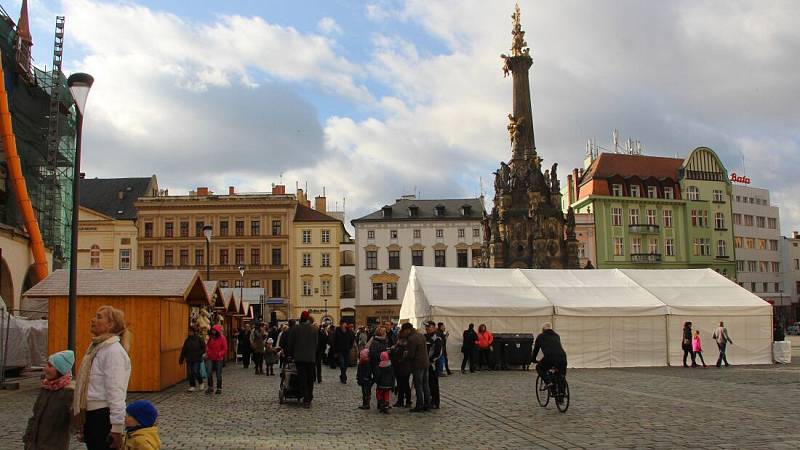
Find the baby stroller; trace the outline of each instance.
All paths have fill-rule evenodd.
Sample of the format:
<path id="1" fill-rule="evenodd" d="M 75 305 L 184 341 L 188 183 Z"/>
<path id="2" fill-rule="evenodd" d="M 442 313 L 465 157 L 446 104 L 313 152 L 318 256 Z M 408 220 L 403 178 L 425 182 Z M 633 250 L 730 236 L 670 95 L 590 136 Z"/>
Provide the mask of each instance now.
<path id="1" fill-rule="evenodd" d="M 303 392 L 298 387 L 298 375 L 295 363 L 291 360 L 287 360 L 282 369 L 280 374 L 279 403 L 284 404 L 287 399 L 295 399 L 299 401 L 303 400 Z"/>

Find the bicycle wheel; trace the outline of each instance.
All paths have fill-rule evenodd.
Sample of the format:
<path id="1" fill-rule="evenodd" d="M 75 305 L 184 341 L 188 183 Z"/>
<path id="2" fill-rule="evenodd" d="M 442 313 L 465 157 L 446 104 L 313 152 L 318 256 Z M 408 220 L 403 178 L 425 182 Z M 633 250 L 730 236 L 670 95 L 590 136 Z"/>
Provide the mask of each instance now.
<path id="1" fill-rule="evenodd" d="M 541 407 L 545 407 L 548 405 L 550 398 L 550 394 L 549 389 L 545 387 L 546 385 L 543 379 L 539 376 L 537 376 L 535 388 L 536 392 L 537 401 Z"/>
<path id="2" fill-rule="evenodd" d="M 558 391 L 555 401 L 557 409 L 562 413 L 566 412 L 569 406 L 570 400 L 569 387 L 567 381 L 564 377 L 561 377 L 559 384 Z"/>

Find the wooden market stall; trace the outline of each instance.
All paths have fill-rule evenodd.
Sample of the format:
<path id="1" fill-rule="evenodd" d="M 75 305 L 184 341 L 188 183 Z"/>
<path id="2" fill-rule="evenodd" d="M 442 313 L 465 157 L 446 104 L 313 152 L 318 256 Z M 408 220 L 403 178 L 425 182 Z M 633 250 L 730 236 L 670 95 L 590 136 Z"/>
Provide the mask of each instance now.
<path id="1" fill-rule="evenodd" d="M 79 367 L 91 339 L 90 322 L 100 306 L 109 305 L 124 311 L 126 323 L 133 336 L 130 354 L 132 368 L 129 391 L 140 392 L 150 392 L 159 391 L 182 381 L 186 376 L 185 366 L 178 364 L 181 349 L 188 332 L 189 304 L 209 304 L 209 296 L 196 270 L 78 270 L 76 325 L 76 367 Z M 49 314 L 48 354 L 67 349 L 68 300 L 69 270 L 57 270 L 23 295 L 28 297 L 47 298 Z"/>

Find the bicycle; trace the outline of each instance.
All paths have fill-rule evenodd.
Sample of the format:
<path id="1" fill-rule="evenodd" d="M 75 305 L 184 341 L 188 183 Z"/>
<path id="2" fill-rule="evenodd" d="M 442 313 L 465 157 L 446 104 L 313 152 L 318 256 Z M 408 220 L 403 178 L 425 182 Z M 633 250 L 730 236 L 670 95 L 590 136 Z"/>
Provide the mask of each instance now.
<path id="1" fill-rule="evenodd" d="M 538 403 L 542 407 L 546 407 L 549 403 L 551 397 L 554 398 L 557 408 L 561 413 L 565 413 L 569 407 L 570 399 L 569 387 L 565 376 L 556 368 L 549 368 L 548 373 L 549 377 L 553 382 L 548 386 L 540 376 L 537 376 L 536 383 L 536 395 Z"/>

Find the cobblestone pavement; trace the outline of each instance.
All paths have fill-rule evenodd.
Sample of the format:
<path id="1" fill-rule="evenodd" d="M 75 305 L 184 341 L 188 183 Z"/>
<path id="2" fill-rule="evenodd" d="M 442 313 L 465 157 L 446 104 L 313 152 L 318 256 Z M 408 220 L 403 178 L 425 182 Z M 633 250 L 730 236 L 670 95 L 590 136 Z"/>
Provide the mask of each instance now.
<path id="1" fill-rule="evenodd" d="M 185 386 L 177 386 L 157 394 L 129 394 L 129 400 L 149 398 L 160 411 L 160 432 L 164 449 L 369 448 L 670 448 L 682 447 L 723 448 L 799 448 L 800 442 L 800 410 L 796 405 L 800 394 L 800 363 L 787 366 L 748 366 L 720 369 L 655 368 L 571 370 L 568 375 L 573 400 L 567 414 L 559 414 L 552 405 L 543 409 L 537 405 L 533 388 L 535 371 L 482 372 L 464 375 L 456 374 L 442 379 L 442 409 L 426 414 L 412 414 L 403 409 L 393 409 L 388 416 L 356 409 L 360 399 L 360 389 L 354 382 L 354 369 L 349 371 L 351 379 L 347 385 L 339 384 L 335 370 L 324 369 L 322 384 L 316 385 L 313 408 L 304 409 L 295 404 L 278 405 L 278 377 L 254 376 L 252 371 L 229 365 L 224 372 L 224 394 L 217 396 L 185 392 Z M 36 394 L 36 381 L 28 380 L 19 391 L 0 391 L 0 449 L 17 449 Z"/>

